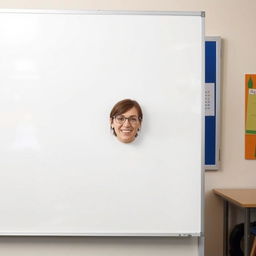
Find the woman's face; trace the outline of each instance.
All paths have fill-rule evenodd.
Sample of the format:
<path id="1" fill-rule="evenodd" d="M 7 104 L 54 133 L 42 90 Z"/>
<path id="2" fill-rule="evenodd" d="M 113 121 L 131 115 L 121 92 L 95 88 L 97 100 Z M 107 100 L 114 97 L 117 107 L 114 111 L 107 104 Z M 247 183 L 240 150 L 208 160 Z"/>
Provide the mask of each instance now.
<path id="1" fill-rule="evenodd" d="M 138 115 L 137 109 L 134 107 L 120 115 L 117 115 L 112 121 L 111 126 L 114 130 L 118 139 L 122 142 L 125 143 L 129 143 L 133 141 L 141 125 L 139 120 Z"/>

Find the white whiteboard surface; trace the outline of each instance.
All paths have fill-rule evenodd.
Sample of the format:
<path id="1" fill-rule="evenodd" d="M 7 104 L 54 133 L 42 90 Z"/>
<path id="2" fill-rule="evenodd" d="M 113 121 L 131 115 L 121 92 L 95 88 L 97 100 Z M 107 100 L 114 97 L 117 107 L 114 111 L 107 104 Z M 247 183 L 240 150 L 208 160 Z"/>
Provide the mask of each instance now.
<path id="1" fill-rule="evenodd" d="M 0 12 L 0 128 L 0 235 L 159 235 L 163 236 L 182 235 L 200 235 L 202 214 L 202 114 L 203 19 L 199 14 L 137 13 L 71 12 L 59 13 L 21 12 Z M 109 114 L 113 105 L 124 98 L 136 99 L 142 106 L 144 117 L 140 134 L 134 143 L 122 144 L 110 133 Z"/>

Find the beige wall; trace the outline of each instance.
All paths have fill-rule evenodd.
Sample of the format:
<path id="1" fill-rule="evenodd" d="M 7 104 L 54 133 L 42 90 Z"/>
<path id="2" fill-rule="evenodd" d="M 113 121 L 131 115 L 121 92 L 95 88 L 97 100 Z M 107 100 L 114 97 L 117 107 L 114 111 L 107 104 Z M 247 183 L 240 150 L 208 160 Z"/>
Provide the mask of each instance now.
<path id="1" fill-rule="evenodd" d="M 205 178 L 206 200 L 205 222 L 206 246 L 206 256 L 216 256 L 222 254 L 222 205 L 220 200 L 212 194 L 211 189 L 218 187 L 256 187 L 256 161 L 244 161 L 244 73 L 256 73 L 256 35 L 255 31 L 256 21 L 256 0 L 128 0 L 65 0 L 0 0 L 0 8 L 34 8 L 57 9 L 79 9 L 152 10 L 179 11 L 197 11 L 202 10 L 206 11 L 206 36 L 221 36 L 223 40 L 222 79 L 222 89 L 221 158 L 222 162 L 220 171 L 214 172 L 207 172 Z M 0 238 L 0 255 L 10 256 L 15 255 L 53 255 L 57 256 L 62 255 L 89 255 L 93 256 L 100 255 L 183 255 L 196 255 L 195 240 L 166 239 L 152 238 L 63 238 Z"/>

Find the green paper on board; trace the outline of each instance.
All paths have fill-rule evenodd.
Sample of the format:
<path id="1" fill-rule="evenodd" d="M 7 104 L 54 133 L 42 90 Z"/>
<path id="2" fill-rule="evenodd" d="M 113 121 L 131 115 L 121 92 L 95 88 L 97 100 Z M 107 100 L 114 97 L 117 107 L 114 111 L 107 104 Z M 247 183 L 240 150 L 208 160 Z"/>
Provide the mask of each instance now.
<path id="1" fill-rule="evenodd" d="M 249 134 L 256 134 L 256 89 L 249 89 L 248 96 L 247 110 L 246 123 L 246 133 Z M 249 81 L 248 83 L 248 88 L 249 86 Z"/>

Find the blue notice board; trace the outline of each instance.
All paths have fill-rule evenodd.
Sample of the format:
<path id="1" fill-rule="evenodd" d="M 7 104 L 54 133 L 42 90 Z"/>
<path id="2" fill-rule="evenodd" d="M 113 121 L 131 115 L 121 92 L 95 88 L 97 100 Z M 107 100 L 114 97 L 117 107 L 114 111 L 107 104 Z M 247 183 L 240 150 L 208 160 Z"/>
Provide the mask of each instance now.
<path id="1" fill-rule="evenodd" d="M 221 41 L 220 37 L 206 37 L 205 42 L 205 170 L 216 170 L 219 168 L 220 154 L 220 73 Z"/>

